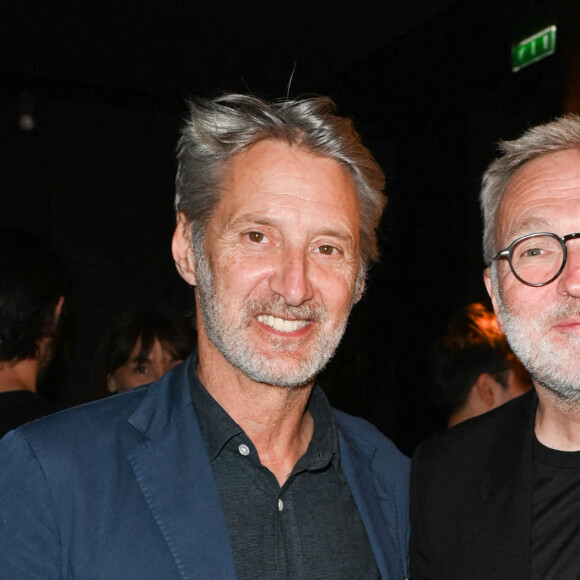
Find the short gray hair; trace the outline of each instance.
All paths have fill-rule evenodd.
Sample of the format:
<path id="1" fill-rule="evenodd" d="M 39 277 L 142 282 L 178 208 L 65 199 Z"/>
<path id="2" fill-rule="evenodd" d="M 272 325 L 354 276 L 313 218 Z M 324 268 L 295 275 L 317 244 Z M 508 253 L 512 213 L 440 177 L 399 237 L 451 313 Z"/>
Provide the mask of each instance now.
<path id="1" fill-rule="evenodd" d="M 499 146 L 503 155 L 490 164 L 483 176 L 480 201 L 484 224 L 483 241 L 483 250 L 485 263 L 489 264 L 497 251 L 494 225 L 497 211 L 509 181 L 518 170 L 527 163 L 546 154 L 569 150 L 580 150 L 580 116 L 573 114 L 568 114 L 549 123 L 530 128 L 517 140 L 500 142 Z"/>
<path id="2" fill-rule="evenodd" d="M 351 120 L 335 115 L 335 103 L 328 97 L 315 97 L 267 102 L 252 96 L 229 94 L 209 100 L 198 99 L 190 101 L 190 116 L 185 122 L 177 147 L 178 168 L 176 180 L 176 210 L 184 213 L 187 222 L 192 224 L 192 244 L 197 247 L 204 237 L 207 224 L 214 212 L 220 199 L 222 183 L 232 158 L 252 145 L 266 139 L 279 140 L 302 147 L 313 154 L 331 158 L 340 163 L 352 176 L 358 196 L 361 239 L 361 261 L 364 269 L 373 261 L 378 259 L 376 232 L 386 201 L 383 191 L 385 180 L 382 170 L 368 149 L 362 144 Z"/>

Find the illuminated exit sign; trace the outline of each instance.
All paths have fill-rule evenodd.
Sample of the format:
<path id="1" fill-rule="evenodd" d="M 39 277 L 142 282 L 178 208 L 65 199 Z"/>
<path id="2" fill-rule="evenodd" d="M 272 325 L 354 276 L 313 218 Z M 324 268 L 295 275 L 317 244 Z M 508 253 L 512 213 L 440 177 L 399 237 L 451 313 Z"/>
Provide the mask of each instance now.
<path id="1" fill-rule="evenodd" d="M 512 48 L 512 71 L 515 72 L 554 53 L 556 48 L 556 26 L 553 25 L 539 32 L 534 35 L 523 40 Z"/>

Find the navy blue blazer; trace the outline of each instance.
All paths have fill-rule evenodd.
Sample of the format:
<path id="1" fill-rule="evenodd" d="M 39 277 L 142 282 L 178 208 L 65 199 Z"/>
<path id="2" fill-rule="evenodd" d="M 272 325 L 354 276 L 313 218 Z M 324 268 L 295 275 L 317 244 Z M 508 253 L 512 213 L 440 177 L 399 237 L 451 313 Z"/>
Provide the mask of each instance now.
<path id="1" fill-rule="evenodd" d="M 0 442 L 0 579 L 46 580 L 67 578 L 130 579 L 228 579 L 236 577 L 232 553 L 217 488 L 191 400 L 185 363 L 175 368 L 156 383 L 35 421 L 7 434 Z M 336 411 L 343 469 L 362 517 L 383 579 L 400 580 L 408 575 L 408 460 L 378 430 L 363 420 Z"/>

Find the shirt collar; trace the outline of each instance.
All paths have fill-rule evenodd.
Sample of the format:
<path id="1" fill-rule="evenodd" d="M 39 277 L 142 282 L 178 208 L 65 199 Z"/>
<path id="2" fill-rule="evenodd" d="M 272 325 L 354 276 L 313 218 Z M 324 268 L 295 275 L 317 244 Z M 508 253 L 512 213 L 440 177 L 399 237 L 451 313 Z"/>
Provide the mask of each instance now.
<path id="1" fill-rule="evenodd" d="M 326 396 L 320 387 L 315 386 L 312 392 L 308 402 L 307 408 L 314 420 L 314 427 L 312 437 L 306 452 L 300 459 L 295 467 L 295 471 L 300 468 L 302 469 L 315 470 L 322 469 L 326 467 L 331 463 L 337 470 L 339 466 L 339 442 L 337 428 L 331 407 Z"/>
<path id="2" fill-rule="evenodd" d="M 190 366 L 188 374 L 192 399 L 199 423 L 201 432 L 211 461 L 215 459 L 230 439 L 243 432 L 239 426 L 226 412 L 209 393 L 199 379 L 196 370 L 198 358 L 197 351 L 191 358 Z"/>
<path id="3" fill-rule="evenodd" d="M 213 461 L 220 453 L 229 440 L 238 435 L 242 434 L 247 437 L 241 428 L 226 412 L 211 395 L 200 381 L 196 371 L 198 359 L 198 355 L 196 351 L 190 359 L 190 365 L 188 373 L 192 400 L 198 419 L 203 437 L 207 447 L 210 460 Z M 306 452 L 300 459 L 296 465 L 294 471 L 313 470 L 323 469 L 331 463 L 335 469 L 339 470 L 339 441 L 336 423 L 329 401 L 320 387 L 315 386 L 308 401 L 307 408 L 313 418 L 314 425 L 312 437 Z"/>

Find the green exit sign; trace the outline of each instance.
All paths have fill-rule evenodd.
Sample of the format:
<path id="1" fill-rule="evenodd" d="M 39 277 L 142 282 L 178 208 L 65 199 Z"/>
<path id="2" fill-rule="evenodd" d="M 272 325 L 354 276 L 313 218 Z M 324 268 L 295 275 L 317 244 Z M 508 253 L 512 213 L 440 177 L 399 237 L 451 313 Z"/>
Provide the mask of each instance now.
<path id="1" fill-rule="evenodd" d="M 523 40 L 512 48 L 512 71 L 515 72 L 541 59 L 554 53 L 556 48 L 556 26 L 553 25 Z"/>

